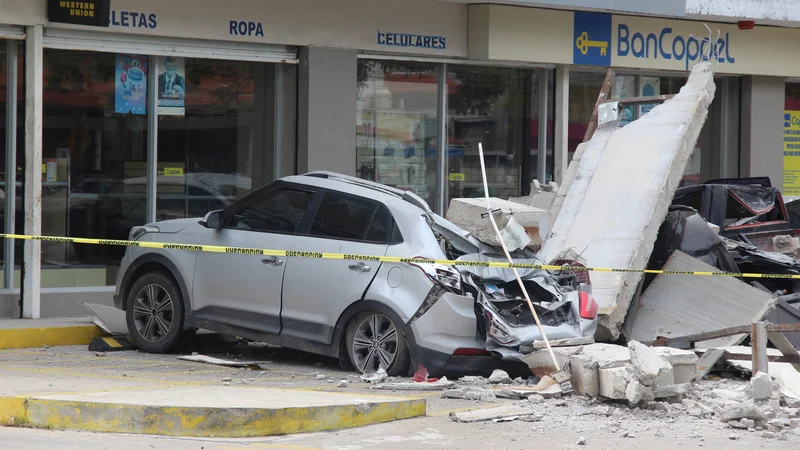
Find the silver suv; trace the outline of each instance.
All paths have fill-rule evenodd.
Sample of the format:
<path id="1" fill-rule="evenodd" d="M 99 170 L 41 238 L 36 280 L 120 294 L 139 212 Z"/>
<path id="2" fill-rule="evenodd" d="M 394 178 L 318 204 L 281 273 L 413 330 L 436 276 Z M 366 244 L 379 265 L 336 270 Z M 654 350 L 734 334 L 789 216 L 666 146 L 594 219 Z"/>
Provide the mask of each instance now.
<path id="1" fill-rule="evenodd" d="M 500 357 L 513 359 L 531 351 L 541 336 L 511 270 L 487 267 L 486 261 L 504 261 L 499 250 L 488 246 L 431 211 L 428 205 L 414 194 L 361 179 L 327 172 L 317 172 L 283 178 L 251 193 L 222 210 L 209 212 L 203 219 L 170 220 L 133 228 L 130 240 L 180 244 L 170 249 L 128 247 L 116 282 L 115 307 L 125 310 L 131 337 L 144 352 L 174 352 L 198 328 L 333 357 L 365 374 L 384 368 L 391 375 L 403 375 L 423 364 L 431 374 L 482 373 L 491 369 Z M 594 336 L 598 304 L 593 301 L 587 272 L 549 271 L 533 268 L 520 271 L 549 339 Z M 266 256 L 259 251 L 197 252 L 179 248 L 198 244 L 243 248 L 288 250 L 290 256 Z M 516 251 L 517 262 L 539 264 L 532 252 Z M 463 263 L 454 267 L 422 262 L 418 259 L 457 260 Z M 375 255 L 408 258 L 415 261 L 392 263 L 376 261 Z M 343 260 L 315 258 L 319 253 L 348 254 Z M 577 264 L 565 259 L 557 264 Z"/>

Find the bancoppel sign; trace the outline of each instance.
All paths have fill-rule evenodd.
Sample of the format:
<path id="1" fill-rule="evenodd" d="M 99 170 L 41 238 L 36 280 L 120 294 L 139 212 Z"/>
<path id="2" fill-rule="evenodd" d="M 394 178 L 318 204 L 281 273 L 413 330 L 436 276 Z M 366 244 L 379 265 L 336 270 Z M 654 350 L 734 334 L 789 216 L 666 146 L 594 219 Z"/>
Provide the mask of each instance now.
<path id="1" fill-rule="evenodd" d="M 64 0 L 48 0 L 47 5 L 47 17 L 50 22 L 54 22 L 88 26 L 105 27 L 109 27 L 110 19 L 110 0 L 84 0 L 80 1 Z"/>

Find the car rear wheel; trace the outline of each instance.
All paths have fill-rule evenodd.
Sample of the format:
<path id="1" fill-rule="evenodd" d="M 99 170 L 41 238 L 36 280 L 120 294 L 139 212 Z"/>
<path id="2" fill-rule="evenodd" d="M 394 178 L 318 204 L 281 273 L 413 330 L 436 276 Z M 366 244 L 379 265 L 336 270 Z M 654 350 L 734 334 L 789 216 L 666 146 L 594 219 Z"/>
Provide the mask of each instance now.
<path id="1" fill-rule="evenodd" d="M 143 275 L 134 282 L 129 292 L 126 304 L 126 317 L 129 334 L 140 350 L 153 353 L 168 353 L 176 350 L 183 346 L 189 333 L 183 330 L 184 316 L 184 308 L 182 296 L 174 281 L 168 276 L 160 272 L 150 272 Z"/>
<path id="2" fill-rule="evenodd" d="M 406 340 L 400 330 L 401 324 L 397 324 L 387 315 L 374 311 L 367 311 L 357 315 L 350 323 L 347 330 L 347 347 L 351 362 L 360 373 L 375 373 L 383 366 L 389 376 L 407 375 L 410 357 Z"/>

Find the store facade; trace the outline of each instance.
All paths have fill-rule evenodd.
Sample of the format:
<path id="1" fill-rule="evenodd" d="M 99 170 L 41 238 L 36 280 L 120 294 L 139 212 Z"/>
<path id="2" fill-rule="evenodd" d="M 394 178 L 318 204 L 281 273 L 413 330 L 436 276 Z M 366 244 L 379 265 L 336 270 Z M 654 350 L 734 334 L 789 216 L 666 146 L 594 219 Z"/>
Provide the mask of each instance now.
<path id="1" fill-rule="evenodd" d="M 509 197 L 527 195 L 532 179 L 559 181 L 588 124 L 607 66 L 617 69 L 612 95 L 619 97 L 676 93 L 707 46 L 701 41 L 709 32 L 698 22 L 493 5 L 470 5 L 429 0 L 410 0 L 399 4 L 369 0 L 348 0 L 332 4 L 318 0 L 194 0 L 28 1 L 0 0 L 0 56 L 4 147 L 0 164 L 3 211 L 0 230 L 36 235 L 126 239 L 131 228 L 149 221 L 198 216 L 220 207 L 281 176 L 321 169 L 341 172 L 415 191 L 441 212 L 454 197 L 483 195 L 477 144 L 485 146 L 490 195 Z M 787 79 L 800 76 L 800 64 L 776 56 L 787 53 L 794 30 L 771 28 L 743 31 L 724 23 L 711 51 L 718 64 L 717 96 L 683 182 L 688 184 L 722 176 L 767 174 L 780 186 L 784 158 L 771 147 L 782 145 L 783 103 L 789 104 Z M 20 315 L 19 292 L 40 299 L 21 308 L 25 316 L 81 314 L 77 301 L 110 302 L 122 248 L 8 240 L 2 242 L 4 269 L 0 279 L 0 318 Z M 653 105 L 626 110 L 625 121 L 635 120 Z M 585 48 L 575 45 L 584 32 L 591 45 Z"/>

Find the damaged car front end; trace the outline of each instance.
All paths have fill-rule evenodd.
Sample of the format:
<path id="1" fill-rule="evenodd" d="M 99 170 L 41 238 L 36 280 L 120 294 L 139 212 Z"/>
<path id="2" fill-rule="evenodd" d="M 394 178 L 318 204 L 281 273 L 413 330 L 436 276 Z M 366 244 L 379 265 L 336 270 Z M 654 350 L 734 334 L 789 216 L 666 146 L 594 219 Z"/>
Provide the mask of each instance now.
<path id="1" fill-rule="evenodd" d="M 508 263 L 500 249 L 479 241 L 467 232 L 439 216 L 430 213 L 428 221 L 446 257 L 456 262 L 456 266 L 443 266 L 429 262 L 417 265 L 434 284 L 417 311 L 409 321 L 406 328 L 426 314 L 438 302 L 454 303 L 467 298 L 472 302 L 476 348 L 456 350 L 447 366 L 453 367 L 452 359 L 457 359 L 461 373 L 474 373 L 490 368 L 481 364 L 467 363 L 466 359 L 473 358 L 519 361 L 519 358 L 536 350 L 536 344 L 544 340 L 543 332 L 549 340 L 593 337 L 597 326 L 597 304 L 592 297 L 590 277 L 579 257 L 570 251 L 548 264 L 552 266 L 570 266 L 560 270 L 547 270 L 540 268 L 543 264 L 529 248 L 517 250 L 511 256 L 542 326 L 540 331 L 512 269 L 494 263 Z M 428 359 L 421 355 L 416 361 Z"/>

